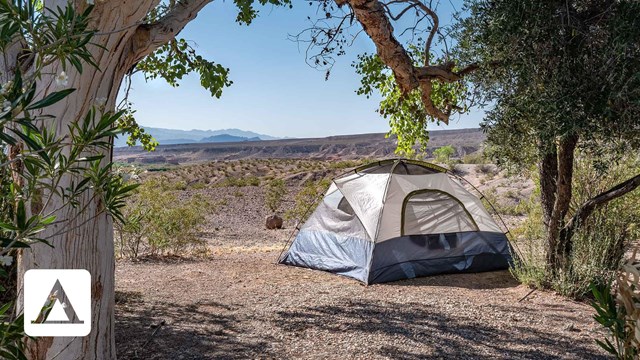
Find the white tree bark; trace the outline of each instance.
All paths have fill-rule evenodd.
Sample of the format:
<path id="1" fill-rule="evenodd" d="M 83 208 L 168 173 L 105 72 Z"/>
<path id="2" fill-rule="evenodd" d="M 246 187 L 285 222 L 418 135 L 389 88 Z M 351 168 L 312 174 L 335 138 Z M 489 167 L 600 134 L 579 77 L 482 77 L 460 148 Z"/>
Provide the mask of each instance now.
<path id="1" fill-rule="evenodd" d="M 86 337 L 68 338 L 62 337 L 40 338 L 29 344 L 28 354 L 31 359 L 115 359 L 114 320 L 114 256 L 112 220 L 104 212 L 99 200 L 91 200 L 91 194 L 86 194 L 82 200 L 82 204 L 88 204 L 84 212 L 78 213 L 79 209 L 67 208 L 57 213 L 57 220 L 70 220 L 48 229 L 43 237 L 49 239 L 54 248 L 38 244 L 23 252 L 19 260 L 19 282 L 27 270 L 36 268 L 45 269 L 87 269 L 92 275 L 92 308 L 92 332 Z M 69 124 L 84 116 L 98 98 L 107 98 L 106 109 L 113 109 L 121 83 L 126 73 L 140 58 L 156 49 L 150 45 L 149 25 L 140 26 L 146 15 L 160 0 L 143 0 L 129 1 L 97 0 L 91 26 L 99 32 L 93 40 L 107 50 L 92 45 L 92 52 L 100 70 L 85 65 L 82 75 L 68 65 L 66 72 L 69 77 L 67 86 L 78 89 L 64 100 L 46 109 L 46 113 L 55 116 L 55 127 L 59 135 L 67 134 Z M 38 97 L 42 97 L 57 89 L 53 76 L 63 70 L 59 64 L 50 67 L 38 87 Z M 67 0 L 44 1 L 47 8 L 66 7 Z M 85 1 L 74 0 L 74 4 L 80 11 L 87 6 Z M 50 205 L 52 210 L 61 205 L 61 199 L 53 199 Z M 183 25 L 172 30 L 173 36 L 182 29 Z M 53 236 L 63 228 L 72 230 Z M 109 160 L 112 154 L 106 154 Z"/>

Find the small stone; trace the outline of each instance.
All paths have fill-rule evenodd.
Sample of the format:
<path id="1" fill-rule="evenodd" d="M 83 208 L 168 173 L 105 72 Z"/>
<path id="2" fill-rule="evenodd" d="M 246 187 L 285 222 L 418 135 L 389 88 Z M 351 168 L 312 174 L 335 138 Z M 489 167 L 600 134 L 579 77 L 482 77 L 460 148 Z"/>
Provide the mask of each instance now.
<path id="1" fill-rule="evenodd" d="M 283 225 L 283 219 L 277 215 L 274 214 L 267 217 L 266 218 L 265 225 L 267 229 L 281 229 Z"/>
<path id="2" fill-rule="evenodd" d="M 566 331 L 578 332 L 582 331 L 578 328 L 572 323 L 569 324 L 564 327 L 565 332 Z"/>

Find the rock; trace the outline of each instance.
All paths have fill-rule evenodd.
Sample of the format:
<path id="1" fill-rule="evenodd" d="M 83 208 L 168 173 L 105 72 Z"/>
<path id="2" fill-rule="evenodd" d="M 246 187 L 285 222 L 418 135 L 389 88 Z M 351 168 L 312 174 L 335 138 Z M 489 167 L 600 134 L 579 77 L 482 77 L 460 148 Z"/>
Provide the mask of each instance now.
<path id="1" fill-rule="evenodd" d="M 281 229 L 283 226 L 283 219 L 277 215 L 274 214 L 267 217 L 266 220 L 265 225 L 267 229 Z"/>
<path id="2" fill-rule="evenodd" d="M 565 332 L 566 331 L 580 332 L 582 331 L 578 328 L 572 323 L 569 324 L 564 327 Z"/>

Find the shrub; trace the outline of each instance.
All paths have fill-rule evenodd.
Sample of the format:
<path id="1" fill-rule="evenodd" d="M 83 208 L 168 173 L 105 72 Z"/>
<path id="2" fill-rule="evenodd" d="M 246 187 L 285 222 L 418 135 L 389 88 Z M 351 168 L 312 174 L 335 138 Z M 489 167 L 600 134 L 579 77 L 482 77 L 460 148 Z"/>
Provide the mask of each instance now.
<path id="1" fill-rule="evenodd" d="M 245 177 L 227 177 L 214 185 L 216 187 L 234 187 L 255 186 L 260 186 L 260 179 L 254 176 L 247 176 Z"/>
<path id="2" fill-rule="evenodd" d="M 528 199 L 520 199 L 517 194 L 510 190 L 504 194 L 507 199 L 498 196 L 495 188 L 491 187 L 484 191 L 484 200 L 492 205 L 497 213 L 501 215 L 520 216 L 528 214 L 536 204 L 536 198 L 532 197 Z M 485 207 L 490 208 L 490 204 L 485 204 Z M 509 198 L 513 202 L 508 202 Z"/>
<path id="3" fill-rule="evenodd" d="M 459 165 L 461 164 L 454 164 L 450 170 L 453 174 L 458 176 L 462 176 L 466 175 L 466 171 Z"/>
<path id="4" fill-rule="evenodd" d="M 450 145 L 446 145 L 434 150 L 433 154 L 435 158 L 436 162 L 443 164 L 450 165 L 451 156 L 455 153 L 455 149 L 454 147 Z"/>
<path id="5" fill-rule="evenodd" d="M 139 187 L 136 195 L 129 200 L 123 212 L 126 218 L 125 225 L 116 224 L 117 249 L 122 257 L 136 258 L 143 254 L 156 255 L 175 255 L 182 254 L 192 251 L 199 252 L 204 248 L 205 242 L 198 236 L 205 222 L 205 215 L 212 207 L 202 196 L 196 195 L 186 200 L 181 200 L 172 192 L 168 181 L 164 179 L 148 179 Z"/>
<path id="6" fill-rule="evenodd" d="M 629 243 L 640 238 L 640 229 L 637 225 L 637 220 L 640 216 L 640 210 L 637 206 L 640 201 L 640 190 L 636 190 L 623 197 L 614 200 L 595 211 L 582 225 L 573 238 L 573 245 L 567 271 L 551 275 L 545 270 L 544 235 L 544 228 L 542 212 L 539 202 L 535 202 L 527 209 L 528 219 L 512 232 L 522 253 L 523 260 L 514 265 L 513 273 L 523 283 L 537 287 L 548 286 L 566 296 L 581 298 L 590 293 L 592 284 L 606 284 L 611 278 L 614 271 L 619 268 L 626 248 Z M 638 159 L 629 158 L 612 168 L 606 176 L 598 172 L 587 159 L 579 157 L 576 161 L 573 190 L 573 205 L 577 206 L 606 189 L 640 171 L 640 164 Z"/>
<path id="7" fill-rule="evenodd" d="M 477 151 L 470 154 L 467 154 L 463 156 L 462 163 L 467 164 L 486 164 L 486 160 L 482 151 Z"/>
<path id="8" fill-rule="evenodd" d="M 614 200 L 594 212 L 574 235 L 573 242 L 573 254 L 569 271 L 561 274 L 555 281 L 554 287 L 562 293 L 570 296 L 579 297 L 590 292 L 590 284 L 606 283 L 610 280 L 612 273 L 620 267 L 626 249 L 631 242 L 640 239 L 640 229 L 637 224 L 640 217 L 640 208 L 636 205 L 640 203 L 640 188 L 622 197 Z M 579 156 L 576 162 L 574 177 L 573 205 L 578 206 L 597 194 L 626 179 L 640 171 L 640 159 L 627 158 L 609 170 L 607 174 L 600 173 L 589 160 Z"/>
<path id="9" fill-rule="evenodd" d="M 288 220 L 295 220 L 300 222 L 304 222 L 312 212 L 316 205 L 321 200 L 321 196 L 328 188 L 331 182 L 326 179 L 324 179 L 317 182 L 309 181 L 305 185 L 296 195 L 294 201 L 295 202 L 294 207 L 285 213 L 285 218 Z"/>
<path id="10" fill-rule="evenodd" d="M 190 188 L 194 190 L 200 190 L 206 188 L 206 183 L 204 182 L 195 182 L 191 184 L 190 183 Z"/>
<path id="11" fill-rule="evenodd" d="M 183 191 L 187 189 L 187 182 L 183 180 L 178 180 L 180 181 L 164 181 L 162 185 L 164 189 L 171 190 L 178 190 Z"/>
<path id="12" fill-rule="evenodd" d="M 280 207 L 282 203 L 285 193 L 286 195 L 285 184 L 282 179 L 275 179 L 270 181 L 266 190 L 265 199 L 265 204 L 272 213 L 276 213 Z"/>
<path id="13" fill-rule="evenodd" d="M 475 170 L 483 174 L 489 178 L 494 178 L 496 174 L 497 176 L 498 171 L 497 167 L 495 165 L 487 164 L 483 164 Z"/>

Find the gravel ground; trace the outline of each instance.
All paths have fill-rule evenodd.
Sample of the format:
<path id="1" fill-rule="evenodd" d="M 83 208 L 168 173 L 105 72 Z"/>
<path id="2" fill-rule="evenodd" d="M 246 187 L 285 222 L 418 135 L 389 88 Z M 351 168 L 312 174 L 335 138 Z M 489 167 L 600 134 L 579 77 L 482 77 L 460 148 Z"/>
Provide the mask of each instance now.
<path id="1" fill-rule="evenodd" d="M 517 301 L 530 292 L 528 288 L 518 285 L 507 271 L 477 274 L 445 275 L 370 286 L 364 286 L 353 280 L 322 272 L 273 264 L 278 252 L 265 250 L 265 246 L 220 249 L 208 259 L 195 261 L 178 259 L 161 261 L 118 262 L 116 273 L 116 340 L 119 359 L 243 359 L 247 358 L 312 359 L 420 359 L 431 358 L 462 359 L 596 359 L 605 357 L 592 340 L 601 336 L 589 306 L 538 290 L 522 301 Z"/>
<path id="2" fill-rule="evenodd" d="M 133 262 L 119 261 L 116 267 L 116 340 L 119 359 L 426 359 L 597 359 L 606 357 L 593 341 L 603 335 L 592 319 L 592 310 L 587 304 L 574 302 L 547 292 L 537 291 L 520 301 L 531 290 L 518 284 L 507 271 L 477 274 L 445 275 L 370 286 L 364 286 L 353 280 L 317 271 L 273 264 L 293 227 L 292 221 L 285 222 L 286 229 L 278 231 L 264 230 L 264 217 L 270 214 L 264 206 L 264 186 L 228 187 L 184 191 L 181 196 L 190 196 L 197 191 L 216 203 L 216 209 L 207 215 L 207 230 L 202 235 L 212 249 L 205 259 L 191 260 L 177 258 Z M 480 186 L 494 186 L 500 177 L 480 183 L 480 173 L 470 168 L 467 177 Z M 512 181 L 499 186 L 513 188 L 514 193 L 526 192 L 529 183 Z M 282 212 L 292 207 L 294 194 L 300 189 L 294 186 L 286 196 Z"/>
<path id="3" fill-rule="evenodd" d="M 226 187 L 206 189 L 200 192 L 210 199 L 216 205 L 214 211 L 207 215 L 207 230 L 202 236 L 215 252 L 228 247 L 267 247 L 283 243 L 290 237 L 296 221 L 284 221 L 284 229 L 277 231 L 273 231 L 265 229 L 265 218 L 271 214 L 264 204 L 264 187 L 247 186 L 245 187 Z M 294 205 L 293 197 L 299 188 L 291 187 L 283 200 L 281 215 Z"/>

